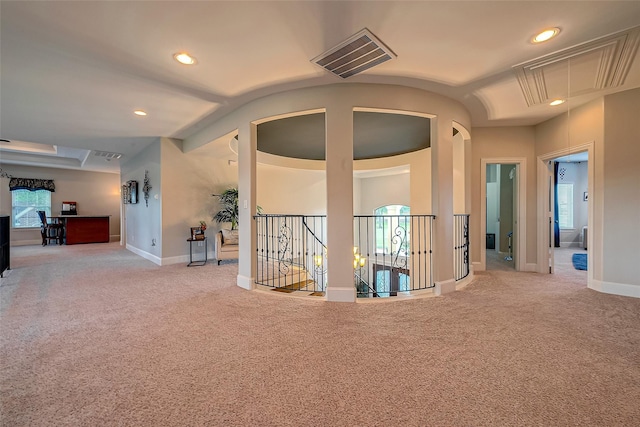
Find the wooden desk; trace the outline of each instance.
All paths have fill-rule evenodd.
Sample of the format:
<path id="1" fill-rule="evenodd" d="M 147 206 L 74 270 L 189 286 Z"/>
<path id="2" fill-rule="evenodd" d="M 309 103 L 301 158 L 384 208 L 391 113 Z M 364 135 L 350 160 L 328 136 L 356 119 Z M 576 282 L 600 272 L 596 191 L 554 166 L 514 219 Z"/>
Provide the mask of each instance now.
<path id="1" fill-rule="evenodd" d="M 63 223 L 65 229 L 64 234 L 66 245 L 88 243 L 108 243 L 110 239 L 109 226 L 109 222 L 110 216 L 93 216 L 71 215 L 62 215 L 64 216 L 51 217 Z"/>

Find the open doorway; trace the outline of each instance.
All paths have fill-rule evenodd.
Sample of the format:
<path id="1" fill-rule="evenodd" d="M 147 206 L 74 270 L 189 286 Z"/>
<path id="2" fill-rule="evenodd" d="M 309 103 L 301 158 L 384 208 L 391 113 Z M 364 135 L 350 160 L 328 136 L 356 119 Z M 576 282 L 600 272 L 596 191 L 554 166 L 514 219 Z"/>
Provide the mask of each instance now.
<path id="1" fill-rule="evenodd" d="M 517 223 L 516 218 L 517 206 L 516 202 L 518 188 L 517 183 L 516 164 L 501 164 L 491 163 L 486 165 L 486 246 L 486 270 L 515 270 L 515 265 L 513 245 L 514 241 L 514 232 Z"/>
<path id="2" fill-rule="evenodd" d="M 557 157 L 547 162 L 548 174 L 548 213 L 550 225 L 548 229 L 549 267 L 549 273 L 558 274 L 584 279 L 585 285 L 587 281 L 588 260 L 589 212 L 589 179 L 588 150 L 570 155 Z"/>
<path id="3" fill-rule="evenodd" d="M 480 235 L 488 241 L 480 246 L 481 262 L 477 270 L 498 268 L 496 264 L 489 262 L 490 258 L 504 263 L 500 268 L 519 271 L 532 271 L 533 266 L 527 266 L 526 257 L 526 158 L 482 158 L 481 163 L 481 201 Z M 496 231 L 490 234 L 488 228 Z M 499 198 L 497 192 L 504 193 Z M 494 215 L 493 208 L 495 215 L 488 219 L 487 215 Z M 492 247 L 491 243 L 495 244 L 491 250 L 486 247 Z M 487 194 L 493 191 L 495 195 Z"/>

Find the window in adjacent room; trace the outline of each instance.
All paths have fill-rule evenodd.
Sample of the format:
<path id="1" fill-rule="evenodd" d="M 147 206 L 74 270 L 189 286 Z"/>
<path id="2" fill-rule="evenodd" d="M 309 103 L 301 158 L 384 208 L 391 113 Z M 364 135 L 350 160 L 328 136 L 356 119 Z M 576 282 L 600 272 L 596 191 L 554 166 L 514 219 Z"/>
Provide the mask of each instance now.
<path id="1" fill-rule="evenodd" d="M 409 206 L 399 205 L 386 205 L 373 210 L 376 217 L 376 228 L 375 232 L 376 248 L 376 253 L 393 254 L 404 256 L 408 255 L 410 227 L 410 210 Z"/>
<path id="2" fill-rule="evenodd" d="M 41 223 L 37 211 L 41 210 L 45 211 L 47 216 L 51 216 L 51 192 L 48 190 L 38 190 L 34 191 L 26 190 L 15 190 L 11 192 L 12 194 L 12 220 L 14 228 L 27 228 L 40 227 Z"/>
<path id="3" fill-rule="evenodd" d="M 558 183 L 558 217 L 560 229 L 573 229 L 573 183 Z"/>

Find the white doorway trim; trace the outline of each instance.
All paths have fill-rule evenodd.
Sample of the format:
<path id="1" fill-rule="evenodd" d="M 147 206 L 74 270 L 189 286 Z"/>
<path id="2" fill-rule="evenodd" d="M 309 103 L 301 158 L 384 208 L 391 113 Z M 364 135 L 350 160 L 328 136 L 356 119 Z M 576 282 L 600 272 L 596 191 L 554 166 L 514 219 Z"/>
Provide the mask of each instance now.
<path id="1" fill-rule="evenodd" d="M 518 182 L 518 192 L 517 211 L 515 214 L 517 225 L 517 243 L 515 265 L 516 271 L 526 271 L 526 226 L 527 222 L 526 215 L 526 158 L 501 158 L 481 158 L 481 185 L 480 234 L 480 239 L 486 235 L 486 186 L 487 182 L 486 169 L 488 164 L 516 164 L 516 170 Z M 482 271 L 486 270 L 486 246 L 481 239 L 480 246 L 481 260 L 479 265 L 474 267 L 475 271 Z"/>
<path id="2" fill-rule="evenodd" d="M 593 244 L 593 238 L 596 231 L 594 225 L 594 200 L 597 196 L 594 190 L 595 163 L 594 160 L 594 140 L 587 143 L 541 155 L 537 157 L 537 193 L 538 219 L 537 246 L 538 272 L 542 273 L 549 274 L 548 255 L 550 240 L 547 221 L 547 212 L 549 212 L 549 192 L 550 192 L 548 176 L 548 162 L 560 157 L 587 151 L 588 155 L 587 166 L 587 186 L 589 195 L 587 209 L 588 214 L 587 223 L 587 263 L 588 267 L 587 274 L 589 287 L 593 283 L 594 259 L 593 253 L 596 251 Z"/>

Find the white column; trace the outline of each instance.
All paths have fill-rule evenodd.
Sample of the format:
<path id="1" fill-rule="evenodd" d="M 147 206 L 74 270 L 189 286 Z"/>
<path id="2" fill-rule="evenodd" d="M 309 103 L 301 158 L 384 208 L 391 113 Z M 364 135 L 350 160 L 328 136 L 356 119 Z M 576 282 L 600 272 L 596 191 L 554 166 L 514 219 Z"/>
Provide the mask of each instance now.
<path id="1" fill-rule="evenodd" d="M 453 243 L 453 125 L 452 117 L 440 114 L 432 122 L 431 142 L 432 162 L 432 209 L 436 217 L 434 225 L 434 277 L 437 295 L 455 291 L 455 284 L 453 263 L 454 252 Z"/>
<path id="2" fill-rule="evenodd" d="M 256 213 L 257 200 L 256 195 L 256 163 L 257 141 L 257 125 L 248 122 L 239 127 L 238 144 L 238 160 L 239 220 L 238 224 L 239 234 L 239 272 L 237 278 L 237 286 L 250 290 L 255 289 L 256 253 L 256 225 L 253 217 Z"/>
<path id="3" fill-rule="evenodd" d="M 326 297 L 327 301 L 356 302 L 356 290 L 354 284 L 353 259 L 353 109 L 347 105 L 338 105 L 326 110 L 326 174 L 327 196 L 327 279 Z"/>

